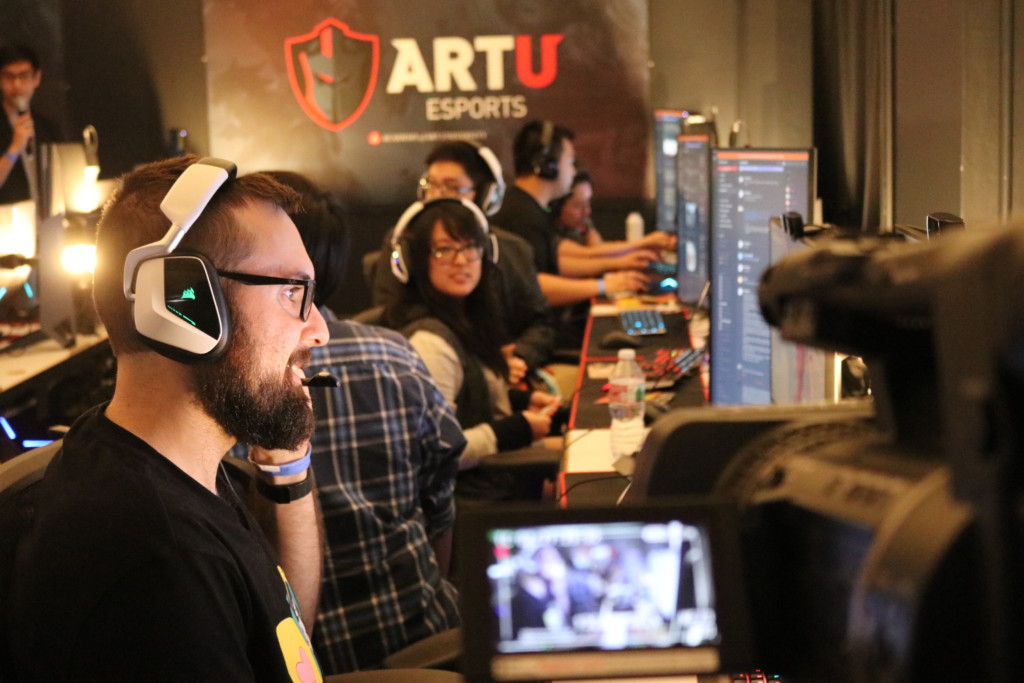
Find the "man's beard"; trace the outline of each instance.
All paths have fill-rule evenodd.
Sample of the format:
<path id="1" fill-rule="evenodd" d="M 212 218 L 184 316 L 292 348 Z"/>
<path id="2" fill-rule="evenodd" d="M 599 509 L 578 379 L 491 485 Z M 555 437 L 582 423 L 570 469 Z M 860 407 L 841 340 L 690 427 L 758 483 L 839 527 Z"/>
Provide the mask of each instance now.
<path id="1" fill-rule="evenodd" d="M 259 372 L 256 368 L 258 354 L 251 332 L 240 316 L 233 316 L 236 323 L 232 332 L 233 338 L 224 357 L 209 365 L 193 366 L 193 389 L 200 405 L 221 425 L 223 429 L 242 443 L 270 449 L 294 450 L 311 435 L 315 422 L 307 397 L 300 387 L 289 382 L 290 369 L 282 368 L 279 374 Z M 310 355 L 308 349 L 294 353 L 288 363 L 303 365 Z"/>

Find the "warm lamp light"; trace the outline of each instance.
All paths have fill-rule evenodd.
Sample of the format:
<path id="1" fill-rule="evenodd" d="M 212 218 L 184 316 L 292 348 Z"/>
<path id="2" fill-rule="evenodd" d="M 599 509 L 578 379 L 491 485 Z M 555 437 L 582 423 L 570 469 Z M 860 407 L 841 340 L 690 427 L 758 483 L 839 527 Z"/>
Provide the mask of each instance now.
<path id="1" fill-rule="evenodd" d="M 64 248 L 61 254 L 61 263 L 63 268 L 69 273 L 75 275 L 81 275 L 94 272 L 96 257 L 95 255 L 96 249 L 94 244 L 73 244 Z"/>

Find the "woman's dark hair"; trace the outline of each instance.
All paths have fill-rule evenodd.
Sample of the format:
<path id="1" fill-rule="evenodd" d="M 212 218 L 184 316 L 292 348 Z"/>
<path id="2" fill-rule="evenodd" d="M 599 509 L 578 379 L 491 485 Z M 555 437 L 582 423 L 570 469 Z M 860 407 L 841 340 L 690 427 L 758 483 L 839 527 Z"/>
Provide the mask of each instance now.
<path id="1" fill-rule="evenodd" d="M 501 377 L 507 376 L 508 366 L 500 347 L 510 340 L 505 332 L 503 308 L 496 289 L 494 267 L 489 256 L 489 239 L 472 213 L 457 201 L 438 200 L 429 204 L 403 230 L 400 240 L 410 277 L 399 298 L 387 306 L 384 312 L 384 322 L 397 330 L 423 317 L 436 317 L 451 330 L 467 352 L 472 354 Z M 485 249 L 481 264 L 481 278 L 476 288 L 464 299 L 455 299 L 438 292 L 430 282 L 429 274 L 432 231 L 438 222 L 454 240 L 476 243 Z"/>

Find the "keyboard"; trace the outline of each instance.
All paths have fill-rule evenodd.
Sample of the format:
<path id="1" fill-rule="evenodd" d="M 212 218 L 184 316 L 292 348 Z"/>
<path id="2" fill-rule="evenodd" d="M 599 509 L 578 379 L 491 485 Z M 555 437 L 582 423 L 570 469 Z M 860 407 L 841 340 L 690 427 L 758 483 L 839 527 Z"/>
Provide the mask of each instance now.
<path id="1" fill-rule="evenodd" d="M 621 323 L 627 334 L 637 336 L 655 335 L 667 333 L 665 321 L 661 312 L 653 309 L 627 309 L 619 313 Z"/>

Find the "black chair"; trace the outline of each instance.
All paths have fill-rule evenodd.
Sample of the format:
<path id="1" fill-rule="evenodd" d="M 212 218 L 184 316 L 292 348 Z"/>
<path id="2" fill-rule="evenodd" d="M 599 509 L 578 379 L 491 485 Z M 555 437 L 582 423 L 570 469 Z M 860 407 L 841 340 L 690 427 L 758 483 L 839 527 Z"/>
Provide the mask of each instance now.
<path id="1" fill-rule="evenodd" d="M 376 278 L 376 272 L 381 259 L 382 250 L 374 250 L 363 255 L 361 263 L 364 279 L 371 291 L 373 290 Z"/>
<path id="2" fill-rule="evenodd" d="M 63 441 L 57 440 L 52 443 L 17 456 L 0 465 L 0 545 L 0 635 L 0 670 L 0 682 L 13 683 L 11 655 L 6 638 L 8 596 L 14 562 L 22 534 L 32 524 L 36 484 L 41 480 L 47 466 L 60 449 Z"/>
<path id="3" fill-rule="evenodd" d="M 61 448 L 63 441 L 57 440 L 50 444 L 24 453 L 0 465 L 0 571 L 0 683 L 15 683 L 8 644 L 4 636 L 6 632 L 8 596 L 13 566 L 21 537 L 32 523 L 37 484 L 42 478 L 48 465 Z M 443 668 L 455 662 L 461 649 L 460 633 L 457 628 L 415 644 L 385 660 L 385 669 L 341 674 L 325 677 L 326 683 L 462 683 L 465 679 L 459 674 Z M 228 469 L 233 478 L 252 482 L 253 470 L 245 470 L 249 464 L 234 457 L 224 460 L 235 466 Z"/>

